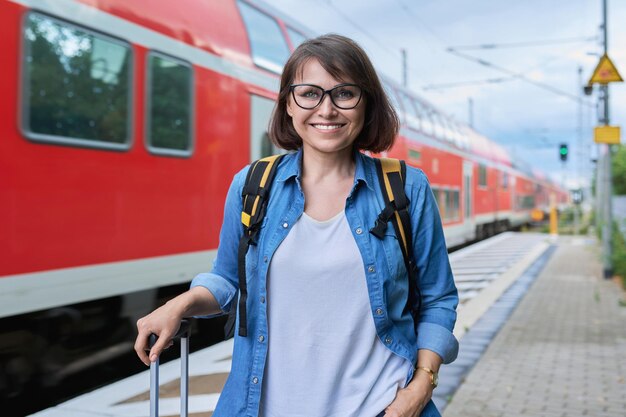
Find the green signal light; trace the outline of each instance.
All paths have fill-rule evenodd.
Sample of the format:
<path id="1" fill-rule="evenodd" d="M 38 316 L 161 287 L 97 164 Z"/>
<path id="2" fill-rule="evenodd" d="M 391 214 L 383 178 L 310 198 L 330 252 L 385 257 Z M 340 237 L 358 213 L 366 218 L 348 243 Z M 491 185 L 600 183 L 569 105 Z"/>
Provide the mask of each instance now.
<path id="1" fill-rule="evenodd" d="M 562 161 L 566 161 L 568 156 L 568 145 L 566 144 L 561 144 L 559 148 L 559 156 Z"/>
<path id="2" fill-rule="evenodd" d="M 560 148 L 560 152 L 562 155 L 566 155 L 568 153 L 568 149 L 564 147 L 562 147 Z"/>

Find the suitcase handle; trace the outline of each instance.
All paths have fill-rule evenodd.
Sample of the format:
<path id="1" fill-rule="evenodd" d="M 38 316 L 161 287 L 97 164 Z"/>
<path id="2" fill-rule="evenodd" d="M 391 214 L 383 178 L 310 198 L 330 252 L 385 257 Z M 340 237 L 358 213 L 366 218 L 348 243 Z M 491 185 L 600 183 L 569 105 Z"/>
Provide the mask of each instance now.
<path id="1" fill-rule="evenodd" d="M 189 353 L 190 321 L 187 319 L 182 319 L 179 330 L 172 340 L 181 339 L 181 364 L 180 387 L 180 398 L 181 404 L 180 417 L 188 417 L 188 404 L 189 378 L 188 369 Z M 158 370 L 159 364 L 159 357 L 155 362 L 150 363 L 150 417 L 158 417 L 159 387 L 159 374 Z M 158 339 L 158 335 L 152 334 L 149 337 L 149 347 L 152 348 Z"/>
<path id="2" fill-rule="evenodd" d="M 176 340 L 185 338 L 189 338 L 190 334 L 190 319 L 182 319 L 180 325 L 178 332 L 174 336 L 171 340 Z M 152 348 L 158 339 L 158 335 L 151 333 L 149 337 L 149 346 L 148 350 Z"/>

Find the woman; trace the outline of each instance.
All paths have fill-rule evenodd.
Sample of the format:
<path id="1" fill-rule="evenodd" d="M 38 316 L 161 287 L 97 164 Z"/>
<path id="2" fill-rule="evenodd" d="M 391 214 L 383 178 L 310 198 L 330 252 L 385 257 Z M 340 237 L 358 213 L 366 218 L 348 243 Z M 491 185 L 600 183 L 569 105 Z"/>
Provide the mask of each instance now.
<path id="1" fill-rule="evenodd" d="M 425 175 L 418 169 L 407 167 L 405 190 L 409 199 L 413 238 L 413 253 L 418 269 L 417 285 L 421 293 L 421 306 L 416 324 L 410 311 L 404 309 L 410 288 L 400 247 L 391 226 L 383 240 L 368 233 L 384 205 L 373 159 L 358 151 L 383 152 L 391 147 L 398 130 L 398 119 L 366 54 L 355 42 L 338 35 L 327 35 L 302 43 L 288 60 L 282 75 L 279 97 L 270 128 L 270 136 L 276 145 L 293 152 L 280 161 L 258 243 L 249 249 L 246 264 L 248 292 L 247 307 L 247 338 L 236 334 L 231 372 L 213 416 L 318 417 L 439 416 L 431 398 L 440 364 L 453 361 L 459 346 L 452 333 L 458 299 L 449 264 L 439 213 Z M 198 275 L 192 282 L 191 289 L 138 321 L 137 353 L 145 364 L 156 359 L 177 329 L 182 317 L 216 315 L 236 308 L 237 268 L 237 247 L 241 234 L 242 190 L 248 168 L 235 175 L 227 197 L 217 257 L 212 272 Z M 149 333 L 161 336 L 148 355 L 144 351 Z"/>

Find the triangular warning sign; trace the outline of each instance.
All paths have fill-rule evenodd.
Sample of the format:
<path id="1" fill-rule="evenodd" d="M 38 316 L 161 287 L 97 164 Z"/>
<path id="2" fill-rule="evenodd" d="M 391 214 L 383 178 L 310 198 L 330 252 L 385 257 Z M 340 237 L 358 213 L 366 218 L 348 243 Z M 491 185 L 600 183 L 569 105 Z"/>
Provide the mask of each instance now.
<path id="1" fill-rule="evenodd" d="M 616 68 L 606 53 L 601 58 L 599 63 L 596 68 L 590 80 L 589 79 L 589 84 L 597 83 L 602 84 L 606 84 L 612 82 L 623 82 L 623 80 Z"/>

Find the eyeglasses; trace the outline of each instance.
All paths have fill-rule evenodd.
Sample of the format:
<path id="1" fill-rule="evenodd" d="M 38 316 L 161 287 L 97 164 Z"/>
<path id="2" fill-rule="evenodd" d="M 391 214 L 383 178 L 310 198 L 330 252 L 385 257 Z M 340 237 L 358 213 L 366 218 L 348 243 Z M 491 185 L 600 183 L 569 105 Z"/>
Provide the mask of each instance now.
<path id="1" fill-rule="evenodd" d="M 346 110 L 355 108 L 360 102 L 362 94 L 362 90 L 357 84 L 344 83 L 336 86 L 329 90 L 325 90 L 321 87 L 310 84 L 299 84 L 291 85 L 290 88 L 295 103 L 301 108 L 309 110 L 314 108 L 321 104 L 325 95 L 329 95 L 333 104 L 338 108 Z"/>

